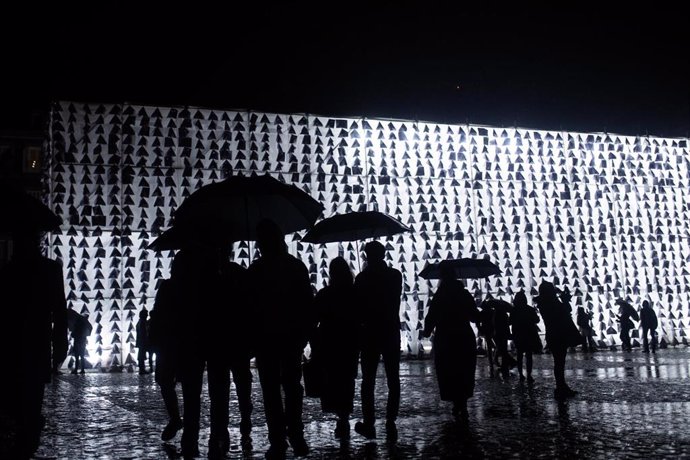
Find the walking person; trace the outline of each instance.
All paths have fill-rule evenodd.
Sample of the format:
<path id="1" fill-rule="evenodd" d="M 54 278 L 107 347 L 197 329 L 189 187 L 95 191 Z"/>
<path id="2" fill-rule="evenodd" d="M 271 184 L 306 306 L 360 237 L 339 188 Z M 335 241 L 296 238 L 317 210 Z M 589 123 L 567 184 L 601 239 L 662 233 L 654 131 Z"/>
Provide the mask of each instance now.
<path id="1" fill-rule="evenodd" d="M 642 305 L 640 313 L 640 319 L 642 328 L 643 344 L 643 349 L 644 353 L 649 353 L 650 349 L 650 340 L 651 342 L 651 352 L 655 354 L 657 343 L 657 335 L 658 321 L 657 316 L 649 301 L 645 300 Z"/>
<path id="2" fill-rule="evenodd" d="M 337 439 L 348 439 L 350 435 L 350 415 L 353 411 L 353 404 L 359 354 L 358 342 L 360 333 L 359 328 L 360 313 L 358 309 L 353 283 L 354 278 L 349 266 L 343 257 L 336 257 L 329 263 L 329 284 L 316 294 L 314 311 L 318 322 L 316 345 L 312 349 L 312 357 L 322 371 L 322 389 L 321 400 L 322 410 L 327 413 L 334 413 L 338 417 L 334 434 Z"/>
<path id="3" fill-rule="evenodd" d="M 583 343 L 582 348 L 584 352 L 592 352 L 596 351 L 596 346 L 593 338 L 594 334 L 594 331 L 591 324 L 592 314 L 591 310 L 585 310 L 584 306 L 579 306 L 577 312 L 576 321 L 583 339 Z"/>
<path id="4" fill-rule="evenodd" d="M 516 361 L 510 354 L 508 348 L 508 341 L 511 337 L 509 308 L 512 306 L 506 302 L 498 300 L 493 300 L 494 322 L 494 335 L 496 347 L 496 352 L 497 358 L 500 358 L 500 371 L 501 377 L 505 380 L 510 377 L 510 369 L 515 367 Z"/>
<path id="5" fill-rule="evenodd" d="M 397 430 L 396 423 L 400 402 L 400 379 L 399 375 L 400 355 L 400 308 L 402 289 L 402 274 L 396 269 L 388 266 L 385 261 L 385 247 L 379 242 L 373 241 L 366 244 L 364 249 L 367 262 L 365 268 L 357 276 L 354 283 L 356 294 L 362 313 L 361 368 L 362 372 L 361 397 L 363 420 L 355 424 L 355 431 L 365 437 L 371 439 L 376 437 L 375 422 L 375 400 L 374 393 L 379 359 L 383 358 L 388 390 L 388 396 L 386 408 L 386 430 L 388 439 L 397 439 Z"/>
<path id="6" fill-rule="evenodd" d="M 303 352 L 307 343 L 308 333 L 314 326 L 312 315 L 313 292 L 308 271 L 303 262 L 288 253 L 282 230 L 273 221 L 265 220 L 257 224 L 257 245 L 262 256 L 250 264 L 248 271 L 250 289 L 248 303 L 251 311 L 255 312 L 253 323 L 254 347 L 262 392 L 270 445 L 266 458 L 284 458 L 287 448 L 287 438 L 295 456 L 307 456 L 309 448 L 304 438 L 302 417 L 303 395 L 301 363 Z"/>
<path id="7" fill-rule="evenodd" d="M 223 458 L 230 448 L 230 439 L 228 430 L 231 377 L 235 384 L 241 418 L 240 427 L 242 449 L 246 451 L 251 450 L 251 415 L 252 411 L 251 392 L 250 346 L 248 308 L 246 304 L 247 270 L 236 263 L 230 261 L 230 251 L 226 247 L 217 250 L 217 268 L 211 293 L 213 306 L 205 317 L 207 322 L 205 329 L 208 333 L 207 344 L 207 371 L 210 402 L 211 433 L 209 439 L 209 458 Z"/>
<path id="8" fill-rule="evenodd" d="M 454 268 L 442 261 L 440 265 L 441 280 L 438 288 L 431 301 L 424 323 L 423 336 L 429 337 L 433 334 L 434 361 L 441 399 L 453 403 L 452 414 L 464 421 L 468 420 L 467 400 L 472 397 L 475 385 L 476 351 L 476 339 L 471 323 L 478 321 L 479 315 L 474 299 L 462 282 L 456 279 Z"/>
<path id="9" fill-rule="evenodd" d="M 622 345 L 621 346 L 623 351 L 632 351 L 632 347 L 630 339 L 630 331 L 634 329 L 635 327 L 633 320 L 638 321 L 639 317 L 638 313 L 630 303 L 620 298 L 616 303 L 619 305 L 619 314 L 617 317 L 620 324 L 620 337 Z"/>
<path id="10" fill-rule="evenodd" d="M 138 349 L 138 359 L 139 375 L 147 374 L 154 371 L 153 362 L 153 354 L 150 349 L 149 336 L 149 324 L 148 311 L 144 307 L 139 314 L 139 319 L 136 325 L 136 331 L 137 335 L 136 340 L 136 346 Z M 149 370 L 146 369 L 147 356 L 148 356 Z"/>
<path id="11" fill-rule="evenodd" d="M 581 344 L 582 338 L 573 321 L 569 305 L 570 295 L 568 291 L 558 291 L 552 283 L 543 280 L 539 287 L 539 296 L 535 299 L 546 328 L 546 341 L 554 361 L 554 374 L 556 386 L 553 396 L 559 401 L 576 395 L 577 391 L 570 388 L 565 381 L 565 365 L 568 348 Z"/>
<path id="12" fill-rule="evenodd" d="M 78 319 L 74 324 L 71 335 L 73 340 L 72 349 L 72 353 L 75 361 L 71 374 L 77 374 L 78 372 L 83 376 L 85 373 L 85 359 L 87 341 L 92 329 L 91 325 L 86 317 L 79 315 Z"/>
<path id="13" fill-rule="evenodd" d="M 483 338 L 485 346 L 486 354 L 488 359 L 490 371 L 490 376 L 494 377 L 495 345 L 494 310 L 491 304 L 493 298 L 490 294 L 480 303 L 479 318 L 477 326 L 479 336 Z"/>
<path id="14" fill-rule="evenodd" d="M 524 289 L 515 294 L 513 301 L 513 308 L 511 313 L 512 333 L 517 352 L 517 365 L 520 382 L 526 379 L 529 384 L 533 382 L 532 372 L 533 366 L 533 353 L 538 353 L 541 349 L 541 341 L 538 332 L 539 317 L 537 311 L 532 307 L 528 305 L 527 298 Z M 526 377 L 523 371 L 523 356 L 526 366 Z"/>
<path id="15" fill-rule="evenodd" d="M 150 316 L 150 331 L 149 341 L 151 349 L 156 354 L 155 371 L 155 381 L 159 386 L 161 394 L 168 417 L 168 422 L 162 432 L 161 437 L 162 441 L 170 441 L 183 426 L 176 389 L 176 386 L 180 379 L 179 364 L 179 352 L 180 334 L 178 321 L 179 309 L 180 294 L 178 284 L 181 278 L 180 271 L 181 260 L 185 255 L 180 251 L 172 261 L 170 278 L 163 280 L 158 289 Z"/>

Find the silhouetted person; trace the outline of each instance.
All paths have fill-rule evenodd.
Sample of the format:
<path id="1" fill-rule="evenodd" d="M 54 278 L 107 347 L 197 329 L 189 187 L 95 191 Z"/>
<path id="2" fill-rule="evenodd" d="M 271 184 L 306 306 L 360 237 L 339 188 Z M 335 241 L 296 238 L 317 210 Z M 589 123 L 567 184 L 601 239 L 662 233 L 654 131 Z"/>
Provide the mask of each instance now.
<path id="1" fill-rule="evenodd" d="M 432 298 L 424 323 L 424 336 L 428 337 L 435 331 L 433 339 L 434 360 L 441 400 L 453 402 L 452 414 L 464 420 L 468 419 L 467 401 L 473 394 L 475 383 L 476 353 L 476 338 L 470 323 L 478 320 L 479 314 L 473 297 L 465 288 L 462 282 L 456 279 L 454 268 L 441 261 L 441 279 L 438 289 Z"/>
<path id="2" fill-rule="evenodd" d="M 61 363 L 66 357 L 68 339 L 67 335 L 66 304 L 61 263 L 42 256 L 40 249 L 40 234 L 25 233 L 13 235 L 14 249 L 12 258 L 0 271 L 0 294 L 3 306 L 3 331 L 0 335 L 0 349 L 11 352 L 5 353 L 3 366 L 10 372 L 4 372 L 0 384 L 0 413 L 16 423 L 16 437 L 10 459 L 28 459 L 38 448 L 44 419 L 41 413 L 45 383 L 50 381 L 52 366 L 51 359 Z"/>
<path id="3" fill-rule="evenodd" d="M 317 337 L 312 349 L 312 357 L 319 363 L 323 373 L 321 402 L 323 411 L 336 414 L 338 418 L 334 434 L 336 438 L 347 439 L 350 435 L 349 417 L 352 412 L 359 353 L 358 343 L 360 314 L 354 292 L 353 275 L 345 259 L 337 256 L 329 264 L 329 285 L 320 290 L 315 297 L 315 313 L 318 324 Z"/>
<path id="4" fill-rule="evenodd" d="M 556 383 L 554 394 L 555 398 L 559 400 L 574 396 L 578 393 L 573 390 L 565 383 L 565 362 L 568 348 L 581 344 L 582 338 L 573 322 L 569 305 L 570 295 L 567 290 L 559 292 L 551 282 L 543 281 L 539 287 L 539 294 L 536 300 L 537 305 L 545 325 L 546 341 L 554 361 L 554 375 Z"/>
<path id="5" fill-rule="evenodd" d="M 642 328 L 643 342 L 643 350 L 645 353 L 649 353 L 650 349 L 649 343 L 651 338 L 651 349 L 652 353 L 656 353 L 656 332 L 658 325 L 658 321 L 657 316 L 650 303 L 646 300 L 644 300 L 640 312 L 640 319 Z"/>
<path id="6" fill-rule="evenodd" d="M 591 324 L 592 312 L 584 309 L 586 308 L 579 306 L 577 312 L 576 321 L 583 339 L 583 343 L 582 347 L 584 352 L 592 352 L 596 351 L 596 346 L 593 338 L 594 334 L 594 331 Z"/>
<path id="7" fill-rule="evenodd" d="M 175 283 L 179 289 L 177 293 L 180 304 L 180 311 L 178 317 L 178 329 L 180 334 L 179 361 L 180 378 L 182 386 L 184 414 L 181 444 L 183 457 L 193 457 L 199 454 L 198 443 L 200 426 L 201 394 L 204 372 L 208 358 L 209 344 L 208 315 L 211 310 L 219 308 L 215 303 L 215 292 L 218 275 L 217 256 L 212 248 L 197 247 L 193 249 L 185 249 L 179 253 L 180 257 L 176 262 L 179 275 Z M 211 389 L 209 384 L 209 394 Z"/>
<path id="8" fill-rule="evenodd" d="M 508 348 L 508 341 L 511 337 L 510 330 L 510 317 L 507 305 L 497 301 L 494 308 L 494 338 L 496 346 L 496 353 L 500 360 L 500 368 L 501 376 L 506 380 L 510 375 L 510 369 L 515 366 L 515 360 L 510 354 Z"/>
<path id="9" fill-rule="evenodd" d="M 490 367 L 490 376 L 494 377 L 494 347 L 495 345 L 494 310 L 491 304 L 492 297 L 489 294 L 486 299 L 480 304 L 479 321 L 477 326 L 479 336 L 483 338 Z"/>
<path id="10" fill-rule="evenodd" d="M 620 337 L 622 344 L 622 351 L 632 351 L 632 346 L 630 340 L 630 332 L 635 326 L 632 319 L 639 320 L 639 316 L 633 307 L 628 302 L 621 299 L 617 302 L 620 307 L 620 313 L 618 316 L 618 320 L 620 324 Z"/>
<path id="11" fill-rule="evenodd" d="M 539 317 L 536 310 L 528 305 L 525 292 L 521 290 L 515 296 L 513 302 L 513 308 L 511 312 L 512 334 L 517 353 L 517 365 L 520 381 L 525 380 L 525 376 L 523 373 L 523 355 L 526 364 L 527 382 L 533 382 L 532 372 L 533 364 L 533 353 L 538 353 L 541 349 L 541 341 L 538 332 Z"/>
<path id="12" fill-rule="evenodd" d="M 158 289 L 151 314 L 150 323 L 150 344 L 152 351 L 156 353 L 155 374 L 155 380 L 159 387 L 169 420 L 161 435 L 163 441 L 170 441 L 182 427 L 178 398 L 175 388 L 179 378 L 180 333 L 178 316 L 180 312 L 182 295 L 179 284 L 181 276 L 179 270 L 183 256 L 182 252 L 178 252 L 171 265 L 171 278 L 162 281 Z"/>
<path id="13" fill-rule="evenodd" d="M 153 355 L 150 349 L 149 336 L 149 325 L 148 312 L 144 307 L 139 314 L 139 319 L 136 325 L 136 346 L 138 349 L 138 360 L 139 374 L 145 374 L 149 373 L 146 368 L 147 354 L 148 357 L 150 372 L 153 372 Z"/>
<path id="14" fill-rule="evenodd" d="M 355 290 L 362 313 L 361 367 L 362 373 L 361 398 L 363 421 L 355 423 L 355 431 L 368 438 L 375 438 L 375 400 L 374 393 L 379 359 L 383 358 L 388 390 L 388 397 L 386 409 L 386 430 L 389 438 L 397 438 L 396 422 L 400 403 L 400 380 L 399 376 L 400 354 L 400 318 L 399 314 L 402 290 L 402 276 L 399 270 L 389 267 L 385 262 L 385 247 L 379 242 L 373 241 L 366 244 L 365 251 L 367 262 L 366 267 L 355 278 Z"/>
<path id="15" fill-rule="evenodd" d="M 83 375 L 85 372 L 85 358 L 87 341 L 92 329 L 88 321 L 88 319 L 81 315 L 75 323 L 71 334 L 73 341 L 72 350 L 75 361 L 71 374 L 76 374 L 79 372 Z"/>
<path id="16" fill-rule="evenodd" d="M 251 415 L 252 411 L 251 394 L 252 379 L 250 365 L 250 324 L 246 293 L 247 287 L 247 270 L 236 263 L 230 261 L 230 251 L 221 248 L 218 252 L 218 269 L 214 293 L 213 307 L 207 316 L 208 345 L 207 364 L 210 402 L 211 434 L 209 440 L 209 458 L 223 458 L 230 448 L 230 439 L 228 433 L 231 374 L 235 384 L 241 418 L 240 425 L 242 450 L 251 450 Z"/>
<path id="17" fill-rule="evenodd" d="M 262 256 L 250 265 L 248 272 L 251 287 L 249 302 L 251 310 L 255 313 L 254 332 L 256 360 L 263 396 L 270 446 L 266 454 L 267 458 L 283 458 L 287 449 L 286 436 L 296 456 L 305 456 L 310 451 L 303 435 L 304 426 L 302 419 L 303 388 L 301 384 L 301 360 L 308 336 L 314 325 L 311 317 L 313 294 L 308 271 L 303 262 L 288 253 L 283 233 L 275 223 L 265 219 L 257 227 L 257 245 Z M 281 386 L 285 396 L 284 404 L 281 392 Z"/>

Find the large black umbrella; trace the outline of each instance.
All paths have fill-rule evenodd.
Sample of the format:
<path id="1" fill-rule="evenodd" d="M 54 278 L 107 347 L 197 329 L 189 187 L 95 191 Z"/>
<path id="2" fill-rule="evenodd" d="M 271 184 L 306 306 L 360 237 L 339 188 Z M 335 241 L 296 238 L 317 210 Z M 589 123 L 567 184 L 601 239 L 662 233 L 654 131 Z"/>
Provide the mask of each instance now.
<path id="1" fill-rule="evenodd" d="M 428 264 L 418 275 L 425 279 L 440 279 L 441 269 L 440 271 L 441 264 L 446 264 L 450 266 L 455 270 L 456 278 L 463 279 L 477 279 L 486 278 L 493 275 L 499 275 L 501 272 L 498 266 L 487 259 L 462 258 L 460 259 L 450 259 L 438 263 Z"/>
<path id="2" fill-rule="evenodd" d="M 255 228 L 262 219 L 272 219 L 286 234 L 311 227 L 322 212 L 324 206 L 298 187 L 284 183 L 268 175 L 262 176 L 232 176 L 222 181 L 203 186 L 185 199 L 173 215 L 173 225 L 217 225 L 232 232 L 230 240 L 256 240 Z"/>
<path id="3" fill-rule="evenodd" d="M 354 212 L 332 216 L 317 223 L 300 241 L 311 243 L 323 243 L 364 240 L 365 239 L 383 237 L 411 231 L 411 229 L 396 219 L 386 214 L 376 211 L 364 211 L 362 212 Z"/>
<path id="4" fill-rule="evenodd" d="M 20 188 L 4 184 L 0 184 L 0 232 L 22 232 L 45 231 L 53 231 L 58 230 L 61 223 L 60 218 L 44 204 L 38 199 L 30 195 Z"/>

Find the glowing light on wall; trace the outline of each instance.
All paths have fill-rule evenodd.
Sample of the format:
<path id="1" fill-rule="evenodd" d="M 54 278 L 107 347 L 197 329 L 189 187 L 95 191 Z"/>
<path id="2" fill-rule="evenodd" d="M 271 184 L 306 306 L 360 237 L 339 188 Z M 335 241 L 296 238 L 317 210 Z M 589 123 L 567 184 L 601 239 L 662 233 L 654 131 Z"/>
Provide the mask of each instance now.
<path id="1" fill-rule="evenodd" d="M 504 276 L 468 284 L 473 291 L 509 300 L 522 287 L 531 295 L 544 278 L 575 292 L 574 304 L 592 308 L 599 345 L 618 345 L 615 299 L 626 295 L 636 305 L 649 298 L 660 316 L 660 336 L 670 344 L 684 342 L 689 328 L 687 310 L 690 299 L 686 256 L 690 251 L 690 196 L 687 192 L 689 140 L 454 125 L 415 122 L 127 105 L 88 105 L 67 102 L 56 104 L 51 113 L 47 176 L 53 207 L 65 220 L 62 230 L 51 237 L 51 253 L 63 261 L 69 304 L 89 315 L 94 328 L 88 349 L 104 366 L 135 362 L 135 325 L 140 308 L 151 309 L 158 282 L 169 275 L 170 253 L 156 254 L 144 248 L 168 224 L 173 209 L 197 187 L 235 173 L 267 172 L 308 192 L 325 204 L 325 216 L 352 210 L 375 209 L 395 216 L 412 227 L 415 233 L 386 240 L 389 261 L 403 271 L 405 287 L 401 319 L 404 351 L 416 353 L 421 343 L 419 333 L 429 294 L 436 286 L 416 276 L 428 260 L 487 255 L 501 267 Z M 343 254 L 356 270 L 356 244 L 350 243 L 315 246 L 298 243 L 298 236 L 289 236 L 290 250 L 308 264 L 315 287 L 322 288 L 330 258 Z M 246 265 L 255 246 L 244 243 L 235 248 L 236 257 Z"/>

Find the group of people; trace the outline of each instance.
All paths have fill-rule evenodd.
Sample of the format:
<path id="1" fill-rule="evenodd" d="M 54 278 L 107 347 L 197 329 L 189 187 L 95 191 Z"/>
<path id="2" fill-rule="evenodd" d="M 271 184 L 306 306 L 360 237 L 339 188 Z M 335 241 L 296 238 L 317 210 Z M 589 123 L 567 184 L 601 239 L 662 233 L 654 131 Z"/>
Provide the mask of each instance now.
<path id="1" fill-rule="evenodd" d="M 387 382 L 386 434 L 389 439 L 397 439 L 396 423 L 400 404 L 400 306 L 403 283 L 401 272 L 385 263 L 385 247 L 376 240 L 365 244 L 366 265 L 356 277 L 342 256 L 330 260 L 328 285 L 315 293 L 305 264 L 288 253 L 282 231 L 274 222 L 265 220 L 257 228 L 256 242 L 261 255 L 246 269 L 230 261 L 229 249 L 197 247 L 180 250 L 173 259 L 170 277 L 160 284 L 149 320 L 143 312 L 137 330 L 141 336 L 140 371 L 152 365 L 151 353 L 155 353 L 155 375 L 169 419 L 160 436 L 168 442 L 182 429 L 181 453 L 188 458 L 198 455 L 203 376 L 207 374 L 210 405 L 209 458 L 223 457 L 230 448 L 229 415 L 231 380 L 235 383 L 240 414 L 241 443 L 244 450 L 251 449 L 252 384 L 251 359 L 256 359 L 270 444 L 266 458 L 283 458 L 289 446 L 297 457 L 307 455 L 310 449 L 304 437 L 302 370 L 305 348 L 310 344 L 312 361 L 317 364 L 322 410 L 337 417 L 334 434 L 337 439 L 349 439 L 358 365 L 362 375 L 360 400 L 363 418 L 354 425 L 355 432 L 369 439 L 376 437 L 375 385 L 378 366 L 382 360 Z M 473 396 L 477 355 L 475 328 L 488 345 L 495 345 L 495 356 L 503 376 L 516 364 L 521 379 L 532 381 L 532 354 L 541 351 L 538 324 L 543 318 L 547 346 L 554 360 L 555 396 L 559 401 L 577 394 L 565 382 L 565 362 L 568 349 L 588 342 L 572 319 L 569 290 L 559 290 L 551 282 L 542 281 L 533 308 L 522 290 L 510 303 L 489 298 L 478 305 L 448 263 L 441 263 L 441 280 L 424 319 L 423 335 L 432 337 L 435 365 L 441 400 L 453 402 L 452 413 L 462 422 L 468 418 L 467 400 Z M 6 311 L 15 327 L 1 336 L 8 349 L 21 344 L 19 353 L 8 355 L 14 373 L 4 381 L 0 409 L 17 421 L 17 441 L 13 458 L 29 458 L 38 446 L 43 420 L 41 413 L 43 385 L 67 354 L 67 312 L 60 264 L 41 255 L 38 234 L 17 237 L 12 261 L 1 272 L 2 289 L 10 305 L 22 306 Z M 647 334 L 652 333 L 651 347 L 655 348 L 656 315 L 646 301 L 640 315 L 644 331 L 644 347 L 648 348 Z M 512 339 L 517 350 L 517 361 L 508 352 L 508 339 Z M 176 386 L 181 382 L 183 407 L 180 411 Z M 626 324 L 632 313 L 622 307 L 621 322 Z"/>
<path id="2" fill-rule="evenodd" d="M 308 270 L 303 262 L 289 254 L 281 230 L 273 221 L 263 221 L 257 228 L 257 245 L 261 255 L 246 269 L 229 261 L 229 252 L 222 250 L 197 248 L 181 249 L 174 258 L 170 277 L 160 285 L 147 327 L 147 345 L 156 355 L 155 377 L 169 415 L 169 422 L 162 432 L 163 440 L 170 440 L 182 429 L 181 447 L 183 456 L 198 455 L 202 377 L 207 371 L 210 406 L 209 457 L 222 457 L 229 450 L 228 413 L 231 375 L 235 383 L 240 412 L 241 442 L 243 449 L 251 449 L 251 381 L 250 360 L 254 357 L 261 386 L 270 446 L 266 458 L 283 458 L 289 445 L 297 457 L 307 455 L 310 449 L 304 438 L 302 364 L 306 347 L 310 344 L 312 360 L 319 365 L 322 392 L 321 399 L 323 411 L 337 415 L 334 435 L 342 440 L 349 437 L 358 365 L 361 361 L 362 377 L 361 395 L 363 419 L 355 424 L 354 430 L 370 439 L 375 437 L 375 385 L 377 368 L 382 357 L 388 381 L 387 435 L 397 437 L 396 422 L 400 399 L 399 365 L 400 361 L 400 326 L 399 313 L 402 289 L 402 274 L 385 263 L 385 249 L 381 243 L 371 242 L 366 245 L 367 267 L 355 278 L 346 261 L 339 256 L 330 262 L 329 285 L 315 293 L 311 284 Z M 182 418 L 175 389 L 178 380 L 182 387 L 183 414 Z"/>

